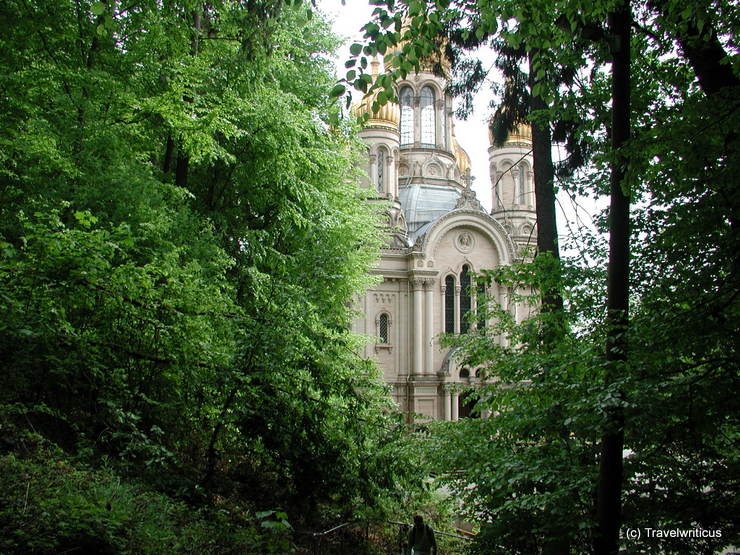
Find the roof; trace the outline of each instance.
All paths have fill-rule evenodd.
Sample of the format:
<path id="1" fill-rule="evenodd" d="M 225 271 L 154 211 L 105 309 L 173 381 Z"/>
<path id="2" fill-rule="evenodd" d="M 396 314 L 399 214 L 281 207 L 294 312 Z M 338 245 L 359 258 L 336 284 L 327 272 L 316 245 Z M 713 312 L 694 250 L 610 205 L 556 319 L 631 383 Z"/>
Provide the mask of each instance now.
<path id="1" fill-rule="evenodd" d="M 400 188 L 399 195 L 407 225 L 411 244 L 423 233 L 427 225 L 455 209 L 458 200 L 460 196 L 460 190 L 456 187 L 449 185 L 435 185 L 420 183 L 416 183 Z"/>

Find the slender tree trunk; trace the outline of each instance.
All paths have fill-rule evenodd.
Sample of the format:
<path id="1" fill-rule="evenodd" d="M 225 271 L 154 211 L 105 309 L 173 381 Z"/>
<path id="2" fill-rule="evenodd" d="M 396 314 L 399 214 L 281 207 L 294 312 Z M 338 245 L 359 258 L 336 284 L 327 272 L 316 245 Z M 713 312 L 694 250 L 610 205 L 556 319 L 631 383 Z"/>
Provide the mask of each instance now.
<path id="1" fill-rule="evenodd" d="M 533 148 L 532 149 L 537 230 L 537 255 L 549 254 L 557 261 L 560 259 L 556 219 L 556 202 L 554 186 L 555 173 L 552 157 L 552 139 L 549 124 L 535 120 L 531 122 Z M 540 338 L 542 342 L 549 350 L 553 350 L 562 338 L 563 328 L 560 324 L 563 305 L 563 300 L 557 286 L 543 291 L 541 313 L 549 313 L 553 318 L 547 319 Z M 569 538 L 552 534 L 543 538 L 542 555 L 556 555 L 567 554 L 571 551 Z M 535 68 L 538 54 L 537 50 L 529 50 L 528 56 L 530 83 L 530 91 L 533 91 L 536 73 Z M 548 104 L 538 95 L 530 94 L 529 113 L 549 109 Z M 558 273 L 556 284 L 560 282 L 559 265 L 555 269 Z"/>
<path id="2" fill-rule="evenodd" d="M 187 188 L 188 177 L 189 157 L 182 150 L 178 150 L 175 169 L 175 185 L 183 188 Z"/>
<path id="3" fill-rule="evenodd" d="M 533 164 L 537 222 L 537 248 L 540 253 L 548 252 L 556 259 L 560 259 L 557 235 L 554 184 L 554 168 L 552 158 L 552 140 L 549 125 L 533 121 L 531 125 L 533 144 Z M 532 94 L 530 104 L 530 112 L 549 109 L 547 103 L 539 96 Z M 531 50 L 528 54 L 530 77 L 535 74 L 534 69 L 537 53 Z"/>
<path id="4" fill-rule="evenodd" d="M 189 169 L 189 155 L 179 146 L 175 166 L 175 185 L 180 187 L 187 188 Z M 199 50 L 199 43 L 202 24 L 202 14 L 196 10 L 192 12 L 193 24 L 193 37 L 191 41 L 190 56 L 197 57 Z M 192 104 L 193 98 L 186 94 L 184 97 L 185 102 Z"/>
<path id="5" fill-rule="evenodd" d="M 605 386 L 610 389 L 627 362 L 627 343 L 629 280 L 629 197 L 625 189 L 627 159 L 621 150 L 630 138 L 630 35 L 631 13 L 629 0 L 623 0 L 620 6 L 609 17 L 609 32 L 612 43 L 612 127 L 611 134 L 613 156 L 610 184 L 611 196 L 609 221 L 610 245 L 607 285 L 608 305 L 607 324 Z M 621 499 L 623 474 L 624 418 L 621 391 L 616 403 L 607 408 L 605 430 L 602 437 L 596 512 L 598 528 L 595 544 L 595 555 L 612 555 L 618 552 L 621 521 Z"/>
<path id="6" fill-rule="evenodd" d="M 166 142 L 165 147 L 165 151 L 163 163 L 163 173 L 169 173 L 171 168 L 174 147 L 174 143 L 171 132 L 169 133 Z"/>
<path id="7" fill-rule="evenodd" d="M 535 120 L 531 122 L 533 146 L 533 165 L 537 231 L 537 256 L 548 255 L 553 257 L 557 263 L 560 259 L 556 219 L 556 202 L 554 186 L 554 168 L 552 158 L 552 140 L 549 124 Z M 544 318 L 540 338 L 543 344 L 554 346 L 561 340 L 563 331 L 562 318 L 563 300 L 559 290 L 560 276 L 559 263 L 552 268 L 557 274 L 549 287 L 543 291 L 541 312 L 550 318 Z M 534 90 L 537 60 L 538 54 L 536 50 L 529 50 L 528 55 L 530 82 L 530 91 Z M 538 95 L 530 94 L 529 113 L 550 108 L 548 104 Z M 554 552 L 558 552 L 561 548 L 557 548 Z"/>

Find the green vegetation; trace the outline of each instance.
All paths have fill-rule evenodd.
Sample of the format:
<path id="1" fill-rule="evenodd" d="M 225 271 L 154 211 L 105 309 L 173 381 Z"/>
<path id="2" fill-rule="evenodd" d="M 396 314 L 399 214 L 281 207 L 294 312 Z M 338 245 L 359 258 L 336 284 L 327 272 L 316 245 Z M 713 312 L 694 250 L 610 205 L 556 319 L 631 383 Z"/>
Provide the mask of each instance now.
<path id="1" fill-rule="evenodd" d="M 395 416 L 373 365 L 357 356 L 359 340 L 348 332 L 353 297 L 372 282 L 367 272 L 380 242 L 376 217 L 356 186 L 357 144 L 327 94 L 333 83 L 329 54 L 337 43 L 309 7 L 279 3 L 66 1 L 11 0 L 0 5 L 0 112 L 3 124 L 0 133 L 0 401 L 2 408 L 2 552 L 45 553 L 87 548 L 100 552 L 162 552 L 224 553 L 286 552 L 297 538 L 293 530 L 319 530 L 345 520 L 381 517 L 407 499 L 419 474 L 400 419 Z"/>
<path id="2" fill-rule="evenodd" d="M 0 488 L 0 550 L 4 553 L 286 553 L 307 547 L 306 534 L 349 520 L 377 521 L 422 507 L 438 524 L 450 520 L 450 506 L 423 477 L 432 471 L 461 499 L 468 518 L 479 524 L 474 553 L 706 552 L 738 542 L 738 368 L 740 364 L 739 99 L 737 11 L 730 2 L 659 0 L 624 2 L 387 2 L 376 0 L 375 21 L 366 26 L 368 44 L 352 46 L 352 86 L 368 89 L 367 57 L 403 43 L 390 75 L 379 78 L 379 103 L 394 98 L 393 84 L 436 48 L 445 48 L 458 72 L 457 90 L 467 95 L 480 85 L 486 72 L 464 53 L 485 42 L 495 45 L 512 88 L 502 95 L 516 113 L 498 131 L 525 120 L 569 149 L 556 184 L 569 192 L 618 199 L 629 220 L 603 216 L 600 235 L 585 237 L 578 258 L 559 261 L 556 237 L 542 237 L 535 261 L 481 275 L 505 285 L 533 287 L 531 302 L 548 309 L 520 325 L 493 303 L 489 308 L 498 323 L 458 339 L 465 360 L 490 380 L 474 394 L 491 417 L 436 425 L 412 435 L 391 407 L 373 364 L 356 356 L 361 340 L 348 332 L 353 298 L 373 282 L 367 273 L 381 243 L 378 219 L 355 184 L 358 146 L 328 94 L 341 95 L 347 85 L 335 85 L 328 56 L 336 44 L 312 8 L 299 2 L 7 0 L 0 5 Z M 619 530 L 646 528 L 721 531 L 721 536 L 619 539 Z M 607 281 L 607 230 L 611 248 L 629 259 L 612 261 Z M 543 180 L 537 190 L 552 200 L 552 179 Z M 378 550 L 355 537 L 356 552 Z M 613 68 L 617 52 L 626 75 Z"/>
<path id="3" fill-rule="evenodd" d="M 611 196 L 611 209 L 598 220 L 599 235 L 579 229 L 580 241 L 568 240 L 578 255 L 559 262 L 557 244 L 540 229 L 535 262 L 484 274 L 481 279 L 535 289 L 529 301 L 545 310 L 518 326 L 509 313 L 494 305 L 489 307 L 498 324 L 457 340 L 464 364 L 479 368 L 491 383 L 476 390 L 478 411 L 491 412 L 491 417 L 438 426 L 432 458 L 440 463 L 437 471 L 464 500 L 469 517 L 481 527 L 472 551 L 483 554 L 500 553 L 707 553 L 738 542 L 738 439 L 738 390 L 740 301 L 738 211 L 740 85 L 737 8 L 730 2 L 651 0 L 578 2 L 497 0 L 492 2 L 377 0 L 373 21 L 365 26 L 366 43 L 354 45 L 348 67 L 365 67 L 371 55 L 393 53 L 392 69 L 375 84 L 386 90 L 379 102 L 392 97 L 394 82 L 419 68 L 422 60 L 438 49 L 446 50 L 458 80 L 453 89 L 469 98 L 489 74 L 473 53 L 479 45 L 493 46 L 507 81 L 496 90 L 502 100 L 493 126 L 496 136 L 505 136 L 515 123 L 533 123 L 535 168 L 542 141 L 551 137 L 568 151 L 564 163 L 555 167 L 556 182 L 537 182 L 538 218 L 555 185 L 572 195 Z M 626 537 L 627 529 L 707 531 L 691 537 Z M 354 72 L 346 84 L 364 91 L 367 78 Z"/>

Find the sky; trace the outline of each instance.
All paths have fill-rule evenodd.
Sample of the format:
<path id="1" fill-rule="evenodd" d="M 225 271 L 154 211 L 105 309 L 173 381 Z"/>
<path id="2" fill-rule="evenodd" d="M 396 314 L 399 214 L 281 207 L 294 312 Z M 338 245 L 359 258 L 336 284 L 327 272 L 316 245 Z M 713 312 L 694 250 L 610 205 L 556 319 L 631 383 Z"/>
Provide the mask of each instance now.
<path id="1" fill-rule="evenodd" d="M 487 150 L 489 145 L 487 121 L 491 114 L 491 110 L 488 106 L 492 98 L 490 87 L 484 85 L 475 97 L 474 110 L 466 121 L 455 120 L 455 131 L 458 141 L 470 156 L 473 186 L 479 200 L 488 211 L 492 208 L 492 197 Z M 368 0 L 345 0 L 344 6 L 341 0 L 318 0 L 317 5 L 332 23 L 333 32 L 347 40 L 340 49 L 336 58 L 337 75 L 341 77 L 345 74 L 344 62 L 350 58 L 349 47 L 353 42 L 363 42 L 360 28 L 371 19 L 374 6 L 369 5 Z M 591 199 L 577 199 L 577 203 L 563 193 L 557 195 L 558 207 L 558 227 L 560 236 L 567 235 L 568 225 L 575 226 L 577 221 L 592 227 L 590 213 L 597 212 L 597 207 Z M 481 50 L 475 54 L 482 58 L 485 66 L 490 67 L 493 62 L 493 53 L 489 50 Z M 553 160 L 558 161 L 561 156 L 561 150 L 555 146 L 553 150 Z"/>

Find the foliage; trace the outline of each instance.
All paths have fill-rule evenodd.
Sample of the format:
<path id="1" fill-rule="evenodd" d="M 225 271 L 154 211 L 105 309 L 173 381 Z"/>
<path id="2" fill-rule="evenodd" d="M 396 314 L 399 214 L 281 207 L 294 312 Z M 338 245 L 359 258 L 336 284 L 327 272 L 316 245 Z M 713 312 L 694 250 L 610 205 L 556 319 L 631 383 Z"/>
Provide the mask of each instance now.
<path id="1" fill-rule="evenodd" d="M 323 518 L 351 517 L 357 508 L 378 504 L 416 471 L 409 460 L 390 465 L 399 430 L 374 366 L 357 355 L 359 339 L 349 334 L 353 298 L 373 281 L 367 272 L 380 244 L 377 216 L 356 186 L 358 145 L 327 94 L 333 80 L 328 55 L 337 43 L 308 7 L 281 3 L 190 2 L 32 2 L 12 0 L 1 5 L 0 72 L 2 128 L 0 132 L 0 302 L 4 316 L 0 329 L 0 401 L 53 416 L 53 424 L 38 431 L 50 437 L 61 427 L 67 455 L 143 482 L 199 507 L 210 507 L 220 498 L 266 510 L 280 507 L 293 525 L 316 526 Z"/>
<path id="2" fill-rule="evenodd" d="M 624 411 L 625 462 L 622 529 L 643 527 L 720 530 L 722 538 L 621 540 L 621 548 L 629 552 L 702 552 L 735 543 L 738 532 L 730 517 L 738 510 L 730 497 L 737 488 L 738 267 L 737 249 L 738 101 L 737 13 L 730 2 L 632 2 L 631 140 L 616 153 L 610 148 L 610 67 L 616 46 L 604 23 L 617 2 L 461 2 L 380 1 L 365 31 L 365 45 L 358 44 L 348 65 L 366 67 L 364 59 L 377 53 L 390 55 L 389 71 L 376 82 L 393 99 L 393 84 L 444 49 L 461 79 L 456 91 L 470 94 L 487 77 L 473 51 L 480 44 L 493 44 L 516 62 L 524 51 L 539 53 L 528 75 L 517 66 L 508 75 L 533 84 L 530 92 L 550 105 L 529 117 L 550 126 L 556 139 L 564 141 L 569 153 L 558 185 L 572 194 L 605 195 L 611 166 L 627 172 L 623 187 L 631 201 L 631 323 L 627 332 L 628 358 L 615 373 L 606 369 L 604 339 L 609 333 L 605 299 L 603 242 L 590 236 L 577 257 L 561 266 L 563 282 L 555 281 L 567 302 L 562 321 L 545 313 L 516 325 L 510 313 L 495 305 L 490 309 L 498 324 L 457 341 L 466 364 L 482 366 L 489 384 L 479 390 L 478 411 L 492 412 L 491 418 L 443 426 L 435 454 L 452 487 L 468 501 L 468 515 L 482 524 L 475 548 L 481 553 L 590 552 L 594 538 L 594 499 L 598 456 L 595 446 L 608 426 L 608 411 Z M 552 285 L 555 273 L 545 260 L 491 276 L 507 286 L 535 286 L 534 305 L 544 302 L 536 294 Z M 564 322 L 569 326 L 556 344 L 543 344 L 543 332 Z M 364 73 L 348 83 L 363 90 Z M 524 88 L 508 82 L 502 96 Z M 607 217 L 601 218 L 600 233 L 606 231 Z"/>
<path id="3" fill-rule="evenodd" d="M 4 471 L 0 478 L 2 502 L 0 521 L 5 532 L 0 538 L 0 549 L 5 553 L 57 553 L 69 550 L 102 553 L 282 553 L 290 546 L 287 528 L 265 527 L 264 515 L 253 514 L 245 507 L 222 501 L 217 507 L 196 510 L 182 502 L 153 491 L 140 483 L 121 480 L 110 467 L 94 470 L 77 464 L 39 435 L 19 428 L 13 424 L 11 417 L 19 414 L 11 407 L 3 407 L 2 438 L 5 445 L 13 443 L 22 454 L 3 453 L 1 460 Z"/>

